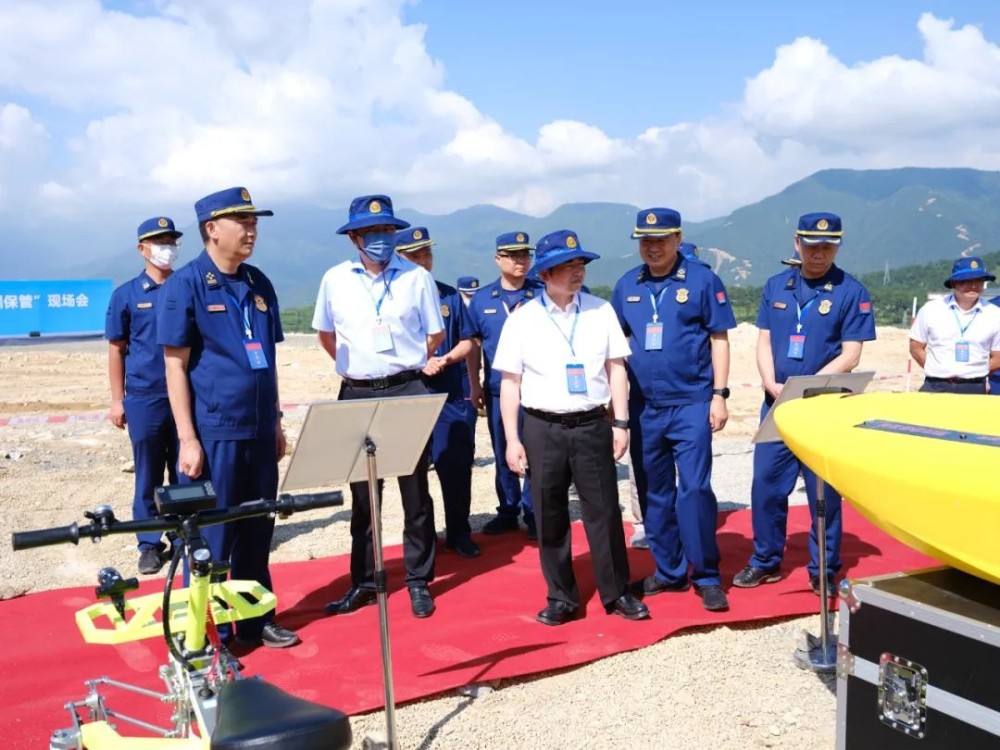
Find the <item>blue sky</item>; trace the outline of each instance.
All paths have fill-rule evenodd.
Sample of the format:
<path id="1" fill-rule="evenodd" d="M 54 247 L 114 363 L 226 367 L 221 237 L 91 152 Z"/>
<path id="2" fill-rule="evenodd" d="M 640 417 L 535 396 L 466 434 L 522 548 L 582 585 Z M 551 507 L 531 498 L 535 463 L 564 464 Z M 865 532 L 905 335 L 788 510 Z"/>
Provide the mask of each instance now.
<path id="1" fill-rule="evenodd" d="M 133 226 L 135 216 L 188 212 L 197 197 L 226 186 L 247 185 L 261 204 L 300 203 L 343 209 L 356 194 L 388 193 L 401 205 L 435 215 L 486 202 L 541 217 L 568 202 L 595 201 L 674 205 L 690 220 L 722 216 L 824 168 L 965 167 L 1000 170 L 1000 4 L 983 2 L 842 2 L 835 5 L 794 2 L 461 2 L 446 0 L 105 0 L 4 0 L 0 5 L 0 237 L 28 237 L 35 227 L 56 222 L 95 238 L 107 227 Z"/>

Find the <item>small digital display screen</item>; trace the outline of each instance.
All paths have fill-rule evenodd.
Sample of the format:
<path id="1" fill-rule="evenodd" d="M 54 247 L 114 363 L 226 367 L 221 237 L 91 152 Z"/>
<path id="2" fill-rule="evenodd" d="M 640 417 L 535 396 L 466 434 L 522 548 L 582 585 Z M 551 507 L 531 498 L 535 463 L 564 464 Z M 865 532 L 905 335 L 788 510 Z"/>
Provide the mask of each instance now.
<path id="1" fill-rule="evenodd" d="M 165 488 L 165 493 L 170 500 L 184 500 L 205 497 L 205 491 L 203 485 L 189 485 L 191 486 Z"/>

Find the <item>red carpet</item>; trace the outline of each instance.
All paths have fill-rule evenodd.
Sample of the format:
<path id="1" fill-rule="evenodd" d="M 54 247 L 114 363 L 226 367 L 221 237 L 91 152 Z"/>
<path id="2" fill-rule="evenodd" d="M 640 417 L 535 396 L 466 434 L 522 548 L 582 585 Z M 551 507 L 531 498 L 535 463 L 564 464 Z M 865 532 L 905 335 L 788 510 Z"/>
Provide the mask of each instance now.
<path id="1" fill-rule="evenodd" d="M 808 511 L 802 506 L 791 509 L 784 581 L 752 590 L 730 589 L 731 611 L 718 614 L 705 613 L 693 591 L 681 595 L 665 594 L 648 600 L 653 619 L 635 623 L 605 614 L 596 593 L 582 525 L 574 526 L 575 567 L 587 617 L 556 629 L 535 623 L 534 614 L 545 605 L 545 587 L 538 568 L 537 550 L 521 534 L 479 538 L 484 555 L 471 561 L 443 551 L 438 558 L 438 578 L 431 587 L 439 609 L 431 619 L 413 619 L 402 581 L 401 547 L 385 550 L 391 590 L 389 601 L 394 682 L 397 704 L 467 684 L 563 668 L 650 645 L 682 629 L 697 625 L 767 619 L 818 612 L 818 599 L 809 591 L 806 572 Z M 0 658 L 0 734 L 7 749 L 44 747 L 51 729 L 69 725 L 63 703 L 84 697 L 83 680 L 106 675 L 154 689 L 163 688 L 155 669 L 164 659 L 165 647 L 161 640 L 145 640 L 120 647 L 84 646 L 74 625 L 73 612 L 94 600 L 92 587 L 44 592 L 0 603 L 0 616 L 9 640 Z M 347 617 L 324 618 L 321 607 L 349 588 L 348 561 L 342 557 L 273 566 L 281 623 L 298 630 L 305 642 L 289 651 L 262 649 L 241 656 L 248 674 L 262 673 L 272 682 L 304 698 L 335 706 L 352 714 L 382 707 L 383 697 L 377 607 L 369 607 Z M 877 530 L 845 505 L 845 532 L 842 553 L 847 575 L 858 577 L 918 568 L 935 563 Z M 719 535 L 725 582 L 744 565 L 750 554 L 750 512 L 740 511 L 722 515 Z M 633 579 L 653 570 L 648 552 L 630 550 Z M 125 712 L 135 711 L 136 699 L 115 691 L 108 704 Z M 144 583 L 141 593 L 162 590 L 162 578 Z M 24 564 L 31 565 L 30 553 L 19 553 Z M 17 648 L 11 648 L 11 633 L 18 632 Z"/>

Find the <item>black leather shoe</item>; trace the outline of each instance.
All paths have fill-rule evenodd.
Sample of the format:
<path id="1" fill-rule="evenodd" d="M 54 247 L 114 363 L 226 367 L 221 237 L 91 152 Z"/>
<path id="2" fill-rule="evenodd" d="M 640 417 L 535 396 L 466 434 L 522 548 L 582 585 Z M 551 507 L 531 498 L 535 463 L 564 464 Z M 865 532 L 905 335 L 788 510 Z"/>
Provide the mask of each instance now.
<path id="1" fill-rule="evenodd" d="M 343 597 L 325 605 L 324 610 L 326 615 L 339 615 L 352 613 L 365 606 L 375 604 L 377 600 L 377 595 L 374 590 L 357 587 L 352 587 Z"/>
<path id="2" fill-rule="evenodd" d="M 696 592 L 702 599 L 704 609 L 708 611 L 727 611 L 729 607 L 728 599 L 720 585 L 706 585 L 704 586 L 696 586 Z"/>
<path id="3" fill-rule="evenodd" d="M 753 588 L 765 583 L 773 583 L 779 581 L 781 577 L 779 570 L 766 570 L 748 565 L 733 577 L 733 586 L 744 588 Z"/>
<path id="4" fill-rule="evenodd" d="M 679 581 L 675 583 L 671 583 L 664 581 L 653 574 L 633 583 L 629 585 L 630 592 L 635 596 L 641 597 L 654 595 L 667 592 L 673 592 L 677 593 L 686 591 L 690 588 L 690 584 L 688 580 Z"/>
<path id="5" fill-rule="evenodd" d="M 261 634 L 261 642 L 264 646 L 274 648 L 286 648 L 300 643 L 300 639 L 296 633 L 279 625 L 273 621 L 265 624 Z"/>
<path id="6" fill-rule="evenodd" d="M 818 596 L 821 595 L 819 575 L 810 576 L 810 587 L 814 594 Z M 828 576 L 827 592 L 828 596 L 833 596 L 837 594 L 837 590 L 834 583 L 834 576 Z"/>
<path id="7" fill-rule="evenodd" d="M 411 603 L 411 609 L 414 616 L 418 618 L 426 618 L 433 614 L 436 608 L 431 594 L 429 590 L 426 586 L 413 586 L 409 588 L 409 592 Z"/>
<path id="8" fill-rule="evenodd" d="M 455 552 L 462 557 L 471 558 L 477 557 L 481 555 L 481 549 L 472 541 L 470 537 L 462 537 L 452 540 L 446 541 L 446 548 Z"/>
<path id="9" fill-rule="evenodd" d="M 608 614 L 617 614 L 629 620 L 638 620 L 650 618 L 650 614 L 647 606 L 636 598 L 631 594 L 626 592 L 622 595 L 610 605 L 606 606 L 606 610 Z"/>
<path id="10" fill-rule="evenodd" d="M 558 626 L 576 619 L 578 610 L 563 602 L 559 601 L 550 601 L 547 606 L 536 615 L 536 620 L 544 624 L 551 626 Z"/>
<path id="11" fill-rule="evenodd" d="M 513 516 L 497 515 L 483 526 L 482 533 L 489 535 L 496 535 L 518 530 L 519 526 L 517 518 Z"/>
<path id="12" fill-rule="evenodd" d="M 530 541 L 538 541 L 538 536 L 536 520 L 534 516 L 528 516 L 524 518 L 527 529 L 527 539 Z"/>

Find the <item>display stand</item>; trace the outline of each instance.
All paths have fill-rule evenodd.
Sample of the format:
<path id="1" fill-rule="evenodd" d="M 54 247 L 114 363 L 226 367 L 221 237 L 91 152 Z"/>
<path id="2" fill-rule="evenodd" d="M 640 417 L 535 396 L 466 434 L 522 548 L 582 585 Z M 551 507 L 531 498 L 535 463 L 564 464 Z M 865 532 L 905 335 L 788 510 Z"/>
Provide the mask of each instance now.
<path id="1" fill-rule="evenodd" d="M 807 646 L 794 652 L 795 663 L 802 668 L 821 673 L 831 673 L 836 671 L 836 640 L 831 634 L 828 582 L 825 507 L 825 482 L 817 473 L 816 478 L 816 530 L 818 550 L 821 625 L 819 638 L 807 634 Z M 874 376 L 873 372 L 860 372 L 829 375 L 797 376 L 789 378 L 753 438 L 754 443 L 781 441 L 772 415 L 780 405 L 791 400 L 830 394 L 855 394 L 863 392 Z"/>
<path id="2" fill-rule="evenodd" d="M 446 398 L 445 394 L 424 395 L 325 402 L 310 405 L 292 459 L 281 486 L 281 492 L 334 486 L 348 482 L 367 481 L 371 503 L 371 520 L 375 570 L 375 582 L 379 614 L 386 720 L 385 746 L 393 750 L 398 748 L 395 723 L 395 713 L 388 618 L 386 578 L 383 557 L 379 480 L 413 474 L 424 451 Z M 384 744 L 366 741 L 366 746 Z"/>

